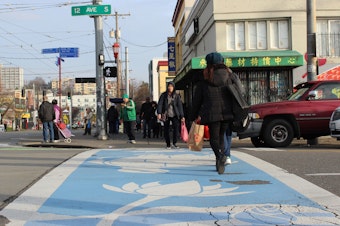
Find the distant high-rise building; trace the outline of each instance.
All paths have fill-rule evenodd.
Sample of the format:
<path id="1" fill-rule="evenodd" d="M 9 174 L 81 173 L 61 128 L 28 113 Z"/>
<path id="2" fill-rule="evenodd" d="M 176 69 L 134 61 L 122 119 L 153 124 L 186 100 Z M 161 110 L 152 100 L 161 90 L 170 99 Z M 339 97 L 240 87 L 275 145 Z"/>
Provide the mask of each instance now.
<path id="1" fill-rule="evenodd" d="M 24 84 L 24 72 L 23 68 L 17 67 L 4 67 L 0 65 L 0 92 L 4 92 L 13 91 L 16 89 L 20 89 L 23 88 Z"/>

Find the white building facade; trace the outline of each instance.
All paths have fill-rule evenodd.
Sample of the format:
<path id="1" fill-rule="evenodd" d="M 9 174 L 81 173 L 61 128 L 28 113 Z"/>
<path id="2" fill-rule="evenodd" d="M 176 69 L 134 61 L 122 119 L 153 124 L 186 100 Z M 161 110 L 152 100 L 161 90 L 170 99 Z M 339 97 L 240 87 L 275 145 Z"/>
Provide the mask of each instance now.
<path id="1" fill-rule="evenodd" d="M 13 91 L 17 89 L 22 89 L 24 85 L 24 72 L 23 68 L 17 67 L 2 67 L 0 64 L 0 91 L 3 92 Z"/>
<path id="2" fill-rule="evenodd" d="M 306 70 L 306 62 L 303 57 L 307 50 L 307 24 L 306 1 L 287 0 L 283 2 L 279 0 L 263 0 L 259 1 L 249 0 L 236 1 L 228 0 L 196 0 L 187 19 L 181 28 L 181 32 L 176 31 L 178 46 L 181 50 L 181 61 L 177 63 L 177 69 L 175 82 L 178 87 L 186 91 L 186 101 L 190 104 L 193 88 L 195 81 L 206 65 L 204 58 L 207 53 L 218 51 L 225 57 L 225 64 L 238 74 L 248 92 L 248 104 L 253 104 L 265 102 L 279 101 L 283 99 L 292 91 L 293 85 L 307 79 L 302 77 Z M 317 52 L 318 56 L 327 58 L 327 67 L 331 67 L 340 62 L 339 48 L 340 14 L 339 0 L 316 0 L 317 40 Z M 331 34 L 338 34 L 335 40 L 331 41 Z M 177 0 L 182 3 L 185 0 Z M 180 14 L 174 16 L 180 17 Z"/>

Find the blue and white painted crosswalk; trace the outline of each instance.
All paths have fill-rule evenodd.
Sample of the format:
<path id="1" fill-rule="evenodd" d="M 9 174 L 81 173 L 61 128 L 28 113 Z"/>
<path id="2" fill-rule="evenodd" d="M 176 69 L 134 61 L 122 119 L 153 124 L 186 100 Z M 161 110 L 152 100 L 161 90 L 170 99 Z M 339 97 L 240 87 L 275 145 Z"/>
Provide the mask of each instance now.
<path id="1" fill-rule="evenodd" d="M 215 169 L 215 164 L 214 156 L 211 150 L 205 149 L 201 152 L 191 152 L 185 149 L 167 151 L 158 149 L 122 149 L 120 150 L 93 150 L 82 153 L 66 162 L 49 173 L 4 209 L 0 213 L 11 221 L 10 225 L 125 225 L 271 225 L 340 225 L 340 198 L 300 178 L 261 160 L 241 152 L 233 151 L 233 165 L 226 167 L 226 174 L 218 175 Z"/>

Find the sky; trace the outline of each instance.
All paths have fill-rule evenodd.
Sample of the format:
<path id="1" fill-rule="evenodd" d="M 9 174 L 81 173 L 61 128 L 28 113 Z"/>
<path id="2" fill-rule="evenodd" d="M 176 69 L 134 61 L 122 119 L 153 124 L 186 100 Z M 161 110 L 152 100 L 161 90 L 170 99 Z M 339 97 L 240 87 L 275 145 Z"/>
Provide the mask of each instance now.
<path id="1" fill-rule="evenodd" d="M 78 0 L 0 0 L 0 64 L 5 67 L 20 67 L 24 69 L 24 80 L 29 81 L 37 77 L 42 77 L 47 82 L 53 79 L 57 79 L 59 75 L 59 69 L 56 63 L 58 54 L 42 54 L 42 49 L 57 48 L 79 48 L 79 57 L 64 58 L 64 62 L 61 63 L 61 71 L 62 77 L 74 78 L 79 77 L 95 77 L 95 38 L 94 19 L 87 16 L 72 16 L 71 10 L 72 6 L 92 5 L 92 1 Z M 125 58 L 125 47 L 128 47 L 129 69 L 129 76 L 139 81 L 148 82 L 148 66 L 151 59 L 165 56 L 167 49 L 167 37 L 174 36 L 174 29 L 171 22 L 177 0 L 102 0 L 102 5 L 111 5 L 111 13 L 118 12 L 118 14 L 130 14 L 126 16 L 119 16 L 118 21 L 121 37 L 120 44 L 121 48 L 120 56 Z M 115 41 L 109 34 L 112 29 L 116 29 L 115 16 L 103 16 L 104 47 L 105 61 L 114 61 L 112 46 Z M 114 66 L 112 63 L 104 66 Z"/>

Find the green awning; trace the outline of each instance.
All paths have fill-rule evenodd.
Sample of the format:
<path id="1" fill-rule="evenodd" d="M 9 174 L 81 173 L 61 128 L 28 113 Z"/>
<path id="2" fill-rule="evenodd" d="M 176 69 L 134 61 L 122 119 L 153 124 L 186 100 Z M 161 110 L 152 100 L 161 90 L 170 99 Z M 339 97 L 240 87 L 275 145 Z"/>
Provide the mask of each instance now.
<path id="1" fill-rule="evenodd" d="M 303 65 L 303 55 L 296 51 L 290 50 L 284 50 L 282 51 L 266 51 L 244 52 L 223 52 L 221 53 L 225 60 L 226 65 L 231 68 L 250 68 L 273 67 L 298 67 Z M 176 77 L 174 80 L 176 82 L 180 81 L 190 70 L 195 69 L 204 69 L 206 66 L 205 56 L 201 56 L 192 58 L 188 64 L 184 68 Z"/>

